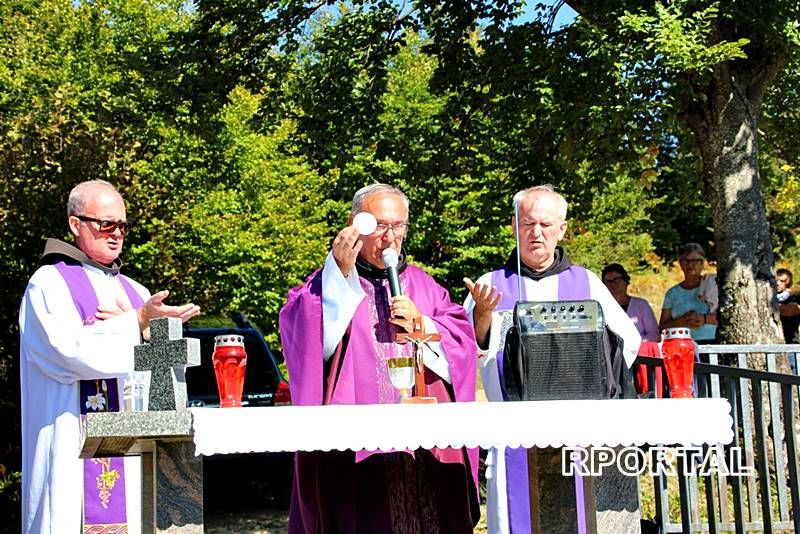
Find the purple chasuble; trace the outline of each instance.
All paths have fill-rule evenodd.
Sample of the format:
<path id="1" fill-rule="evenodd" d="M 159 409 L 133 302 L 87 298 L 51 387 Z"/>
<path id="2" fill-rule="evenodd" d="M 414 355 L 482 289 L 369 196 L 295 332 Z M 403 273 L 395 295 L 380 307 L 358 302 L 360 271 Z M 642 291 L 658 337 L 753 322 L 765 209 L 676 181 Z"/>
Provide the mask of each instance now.
<path id="1" fill-rule="evenodd" d="M 122 457 L 84 459 L 83 514 L 83 532 L 104 532 L 103 528 L 114 527 L 116 532 L 127 532 L 126 500 L 125 495 L 124 462 Z M 73 301 L 85 325 L 91 325 L 97 320 L 95 315 L 99 302 L 93 287 L 81 264 L 74 264 L 61 261 L 54 265 L 67 284 Z M 82 416 L 91 411 L 119 412 L 118 380 L 112 379 L 80 380 L 79 408 Z M 137 293 L 128 279 L 122 275 L 116 275 L 134 308 L 140 308 L 144 302 L 141 296 Z"/>
<path id="2" fill-rule="evenodd" d="M 358 277 L 366 296 L 360 303 L 342 341 L 333 355 L 326 362 L 323 357 L 322 270 L 309 275 L 304 284 L 291 289 L 279 317 L 281 339 L 288 369 L 293 403 L 299 405 L 397 403 L 400 397 L 389 381 L 386 359 L 411 352 L 413 347 L 393 342 L 397 327 L 388 322 L 389 298 L 388 281 Z M 399 276 L 403 293 L 410 296 L 421 313 L 432 320 L 442 337 L 441 343 L 449 368 L 451 383 L 447 383 L 428 368 L 425 374 L 428 395 L 436 397 L 439 402 L 475 401 L 477 353 L 472 325 L 463 307 L 451 301 L 448 292 L 417 266 L 409 265 Z M 342 517 L 352 512 L 357 521 L 366 514 L 364 497 L 358 496 L 355 503 L 348 502 L 331 505 L 329 492 L 317 489 L 312 477 L 329 475 L 331 471 L 316 453 L 297 454 L 289 532 L 326 532 L 332 523 L 320 510 L 335 506 L 337 516 Z M 477 505 L 477 449 L 434 448 L 424 454 L 408 451 L 397 454 L 431 457 L 453 476 L 461 463 L 461 477 L 471 478 L 469 499 Z M 390 455 L 362 450 L 355 453 L 352 462 L 371 470 L 376 463 L 393 462 Z M 351 475 L 343 475 L 341 493 L 346 493 L 348 484 L 355 484 Z M 339 456 L 333 453 L 324 453 L 332 462 Z M 316 461 L 314 475 L 306 467 Z"/>
<path id="3" fill-rule="evenodd" d="M 506 490 L 510 530 L 511 534 L 531 533 L 530 496 L 527 448 L 505 448 L 506 474 Z M 558 280 L 558 300 L 580 300 L 591 299 L 588 274 L 584 268 L 572 265 L 568 269 L 557 274 Z M 518 278 L 516 273 L 505 267 L 492 272 L 492 283 L 503 296 L 497 308 L 497 312 L 513 310 L 518 300 Z M 577 508 L 579 516 L 578 525 L 585 529 L 584 507 L 581 505 L 584 499 L 583 492 L 583 485 L 578 483 L 579 476 L 576 469 L 576 499 L 579 504 Z M 505 390 L 503 375 L 503 348 L 504 344 L 501 339 L 500 349 L 497 354 L 497 366 L 504 400 L 508 400 Z M 523 293 L 519 298 L 523 301 L 527 301 L 526 286 L 522 283 Z M 578 529 L 581 534 L 585 530 Z"/>

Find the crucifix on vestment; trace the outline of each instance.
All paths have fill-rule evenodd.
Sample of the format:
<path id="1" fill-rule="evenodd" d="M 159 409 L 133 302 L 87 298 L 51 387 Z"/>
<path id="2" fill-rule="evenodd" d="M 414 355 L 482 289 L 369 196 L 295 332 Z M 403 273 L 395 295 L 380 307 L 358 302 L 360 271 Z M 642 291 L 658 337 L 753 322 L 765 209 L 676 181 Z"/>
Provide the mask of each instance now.
<path id="1" fill-rule="evenodd" d="M 426 333 L 423 327 L 421 317 L 413 320 L 412 332 L 403 332 L 396 334 L 395 339 L 396 343 L 412 343 L 414 348 L 415 390 L 415 395 L 409 398 L 403 399 L 403 402 L 410 403 L 437 403 L 437 398 L 427 396 L 427 390 L 425 382 L 424 347 L 428 342 L 437 342 L 441 340 L 441 334 L 437 333 Z"/>

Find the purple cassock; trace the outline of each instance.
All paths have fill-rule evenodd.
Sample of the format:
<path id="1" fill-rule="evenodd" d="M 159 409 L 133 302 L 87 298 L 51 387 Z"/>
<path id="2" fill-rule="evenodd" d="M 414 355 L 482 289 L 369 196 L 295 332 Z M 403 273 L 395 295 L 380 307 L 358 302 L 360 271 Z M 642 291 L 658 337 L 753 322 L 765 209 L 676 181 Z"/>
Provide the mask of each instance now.
<path id="1" fill-rule="evenodd" d="M 479 516 L 477 485 L 477 450 L 448 448 L 387 453 L 362 451 L 297 452 L 289 524 L 289 533 L 321 532 L 400 532 L 404 533 L 471 532 Z M 322 270 L 310 274 L 304 284 L 292 289 L 280 314 L 280 333 L 290 378 L 292 402 L 299 405 L 396 403 L 400 396 L 389 380 L 386 359 L 411 353 L 413 347 L 393 342 L 398 328 L 389 322 L 389 290 L 386 278 L 360 276 L 358 281 L 366 294 L 334 354 L 326 362 L 323 356 Z M 441 343 L 449 368 L 451 383 L 447 383 L 428 368 L 426 374 L 427 393 L 442 402 L 474 401 L 476 386 L 476 347 L 473 328 L 462 306 L 451 302 L 448 292 L 417 266 L 407 265 L 400 275 L 401 290 L 412 299 L 421 313 L 433 321 L 442 337 Z"/>

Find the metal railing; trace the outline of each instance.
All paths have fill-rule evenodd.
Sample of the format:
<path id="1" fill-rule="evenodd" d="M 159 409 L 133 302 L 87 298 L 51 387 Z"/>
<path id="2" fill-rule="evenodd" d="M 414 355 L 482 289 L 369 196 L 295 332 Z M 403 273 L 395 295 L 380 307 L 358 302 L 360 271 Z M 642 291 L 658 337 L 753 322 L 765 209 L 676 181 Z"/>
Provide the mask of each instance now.
<path id="1" fill-rule="evenodd" d="M 742 452 L 742 463 L 752 475 L 726 475 L 719 472 L 697 477 L 680 459 L 678 465 L 679 518 L 670 513 L 670 494 L 674 495 L 675 487 L 670 487 L 666 474 L 654 477 L 655 518 L 663 533 L 720 532 L 800 532 L 800 474 L 798 470 L 798 392 L 800 388 L 800 376 L 776 372 L 778 358 L 793 357 L 800 352 L 800 345 L 700 345 L 700 356 L 710 363 L 695 363 L 698 397 L 725 397 L 731 403 L 734 440 L 725 446 L 726 457 L 733 446 Z M 649 384 L 654 384 L 654 369 L 664 365 L 659 358 L 640 357 L 635 361 L 648 366 Z M 766 358 L 766 372 L 748 368 L 748 358 Z M 718 365 L 721 359 L 736 366 Z M 702 452 L 708 453 L 708 445 Z"/>

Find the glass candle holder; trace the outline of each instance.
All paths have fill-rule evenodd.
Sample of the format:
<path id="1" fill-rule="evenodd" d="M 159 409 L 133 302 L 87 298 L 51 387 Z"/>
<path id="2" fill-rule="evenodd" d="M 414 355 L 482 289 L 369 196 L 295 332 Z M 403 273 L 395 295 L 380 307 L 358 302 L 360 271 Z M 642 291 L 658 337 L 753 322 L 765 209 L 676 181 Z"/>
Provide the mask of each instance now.
<path id="1" fill-rule="evenodd" d="M 240 335 L 223 335 L 214 337 L 215 345 L 214 352 L 212 356 L 219 394 L 220 400 L 220 407 L 226 408 L 233 407 L 241 407 L 241 400 L 244 382 L 247 358 L 244 346 L 244 338 Z"/>
<path id="2" fill-rule="evenodd" d="M 695 353 L 695 345 L 691 337 L 691 329 L 684 327 L 668 328 L 663 331 L 663 342 L 661 348 L 665 368 L 672 398 L 693 398 L 693 385 Z"/>

